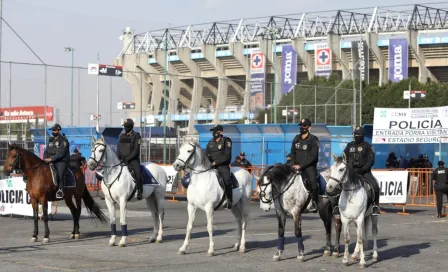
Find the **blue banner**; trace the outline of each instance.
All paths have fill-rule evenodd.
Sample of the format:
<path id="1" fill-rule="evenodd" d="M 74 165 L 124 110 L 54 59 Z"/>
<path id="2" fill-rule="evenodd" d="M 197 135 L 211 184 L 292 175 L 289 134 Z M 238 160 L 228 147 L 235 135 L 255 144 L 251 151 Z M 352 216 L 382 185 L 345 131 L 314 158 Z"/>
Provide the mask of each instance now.
<path id="1" fill-rule="evenodd" d="M 297 54 L 292 45 L 282 45 L 282 51 L 281 74 L 281 94 L 284 95 L 289 92 L 293 89 L 297 81 Z"/>
<path id="2" fill-rule="evenodd" d="M 389 75 L 389 79 L 393 82 L 398 82 L 404 79 L 408 78 L 408 44 L 407 39 L 391 39 L 389 42 L 389 69 L 388 67 Z"/>

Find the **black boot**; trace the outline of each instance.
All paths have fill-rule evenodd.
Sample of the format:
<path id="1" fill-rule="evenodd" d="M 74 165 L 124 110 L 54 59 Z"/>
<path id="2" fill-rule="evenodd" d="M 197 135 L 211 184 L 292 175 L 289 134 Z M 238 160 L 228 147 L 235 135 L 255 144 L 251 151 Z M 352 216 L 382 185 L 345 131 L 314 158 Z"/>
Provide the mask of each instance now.
<path id="1" fill-rule="evenodd" d="M 227 199 L 227 209 L 231 209 L 232 205 L 232 195 L 233 191 L 232 184 L 230 183 L 226 185 L 226 189 L 225 191 Z"/>
<path id="2" fill-rule="evenodd" d="M 137 187 L 137 200 L 142 200 L 142 195 L 143 187 L 142 180 L 141 178 L 139 182 L 138 181 L 136 185 Z"/>
<path id="3" fill-rule="evenodd" d="M 56 193 L 56 198 L 59 199 L 63 199 L 64 197 L 63 191 L 64 189 L 64 180 L 65 179 L 59 181 L 59 189 Z"/>
<path id="4" fill-rule="evenodd" d="M 317 212 L 317 210 L 318 196 L 317 187 L 314 191 L 313 189 L 312 195 L 312 199 L 311 204 L 309 210 L 310 212 L 315 213 Z"/>
<path id="5" fill-rule="evenodd" d="M 375 201 L 372 207 L 372 215 L 377 216 L 379 216 L 381 213 L 381 211 L 378 205 L 379 203 L 379 192 L 375 192 Z"/>

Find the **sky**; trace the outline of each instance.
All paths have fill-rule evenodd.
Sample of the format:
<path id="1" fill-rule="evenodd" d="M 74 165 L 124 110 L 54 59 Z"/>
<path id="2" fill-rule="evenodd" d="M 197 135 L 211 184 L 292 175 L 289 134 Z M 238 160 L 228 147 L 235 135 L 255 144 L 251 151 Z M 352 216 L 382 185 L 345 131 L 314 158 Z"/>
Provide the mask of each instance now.
<path id="1" fill-rule="evenodd" d="M 95 63 L 99 52 L 101 64 L 112 64 L 122 48 L 122 42 L 118 39 L 123 29 L 128 26 L 138 33 L 175 26 L 183 26 L 193 24 L 244 18 L 330 10 L 372 7 L 371 1 L 339 0 L 302 1 L 294 0 L 170 0 L 159 1 L 149 0 L 128 0 L 124 1 L 110 0 L 3 0 L 3 17 L 41 59 L 48 64 L 71 66 L 71 54 L 63 51 L 68 46 L 75 48 L 74 59 L 74 67 L 87 67 L 88 63 Z M 2 63 L 1 75 L 1 107 L 9 107 L 9 91 L 11 90 L 11 106 L 44 105 L 44 68 L 40 66 L 22 65 L 14 64 Z M 71 68 L 51 68 L 47 69 L 47 104 L 60 109 L 60 122 L 64 127 L 70 124 Z M 101 125 L 108 123 L 112 99 L 112 125 L 118 126 L 122 117 L 126 117 L 126 113 L 116 109 L 117 102 L 123 100 L 128 102 L 132 100 L 130 85 L 122 78 L 100 77 L 100 111 L 103 118 Z M 93 125 L 88 116 L 96 111 L 96 77 L 87 75 L 87 70 L 74 70 L 74 125 Z M 13 62 L 40 63 L 39 59 L 18 39 L 4 22 L 2 30 L 2 61 Z M 374 4 L 379 6 L 432 3 L 436 1 L 378 0 Z M 79 90 L 81 102 L 78 106 L 78 91 Z"/>

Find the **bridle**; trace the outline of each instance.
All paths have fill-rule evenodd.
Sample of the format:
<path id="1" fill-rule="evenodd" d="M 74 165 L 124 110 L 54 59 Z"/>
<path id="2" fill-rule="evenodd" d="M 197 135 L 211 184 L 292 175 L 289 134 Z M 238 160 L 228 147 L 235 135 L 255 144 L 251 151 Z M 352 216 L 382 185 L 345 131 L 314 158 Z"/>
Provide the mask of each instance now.
<path id="1" fill-rule="evenodd" d="M 272 193 L 270 199 L 266 199 L 266 192 L 267 186 L 271 185 L 273 188 L 277 190 L 277 189 L 270 179 L 268 183 L 258 183 L 258 187 L 260 188 L 260 192 L 259 195 L 260 201 L 265 204 L 269 204 L 273 202 L 279 198 L 281 196 L 291 187 L 294 182 L 295 178 L 298 174 L 294 173 L 289 178 L 286 184 L 283 188 L 283 189 L 280 188 L 281 193 L 280 193 L 275 196 L 274 197 Z M 262 186 L 264 186 L 264 189 L 262 189 Z"/>
<path id="2" fill-rule="evenodd" d="M 105 153 L 104 151 L 98 161 L 96 158 L 96 150 L 99 146 L 103 146 L 105 148 L 105 152 L 106 150 L 106 145 L 102 143 L 95 143 L 94 146 L 91 151 L 92 153 L 92 154 L 89 159 L 93 160 L 97 165 L 98 166 L 103 159 L 104 155 L 105 157 L 106 152 Z M 93 158 L 92 156 L 93 154 Z"/>
<path id="3" fill-rule="evenodd" d="M 342 180 L 346 179 L 348 174 L 348 171 L 346 170 L 343 175 L 341 179 L 338 179 L 331 176 L 330 175 L 329 180 L 332 180 L 336 181 L 341 190 L 346 191 L 353 191 L 357 190 L 362 187 L 362 185 L 351 189 L 344 188 L 344 183 L 342 183 Z M 344 161 L 342 161 L 343 164 L 347 166 L 347 163 Z"/>
<path id="4" fill-rule="evenodd" d="M 11 171 L 15 169 L 19 169 L 23 171 L 24 172 L 28 170 L 35 169 L 41 166 L 40 165 L 40 164 L 37 165 L 32 167 L 26 168 L 22 168 L 22 162 L 20 153 L 16 150 L 16 156 L 13 162 L 12 163 L 8 163 L 9 166 Z"/>
<path id="5" fill-rule="evenodd" d="M 193 149 L 192 151 L 185 161 L 179 158 L 176 159 L 183 163 L 183 167 L 181 169 L 183 170 L 190 169 L 192 173 L 201 173 L 209 171 L 209 170 L 213 168 L 211 167 L 207 169 L 198 171 L 193 168 L 192 169 L 189 165 L 189 162 L 193 157 L 196 153 L 196 145 L 189 143 L 187 143 L 193 147 Z"/>

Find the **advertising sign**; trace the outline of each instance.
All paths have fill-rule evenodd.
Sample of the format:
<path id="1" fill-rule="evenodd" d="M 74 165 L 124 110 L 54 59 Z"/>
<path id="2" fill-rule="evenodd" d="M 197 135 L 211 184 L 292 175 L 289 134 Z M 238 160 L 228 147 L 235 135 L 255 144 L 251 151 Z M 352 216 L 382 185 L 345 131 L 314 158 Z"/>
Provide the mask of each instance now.
<path id="1" fill-rule="evenodd" d="M 404 38 L 402 39 L 391 39 L 389 43 L 389 79 L 393 82 L 398 82 L 404 79 L 408 78 L 408 41 Z"/>
<path id="2" fill-rule="evenodd" d="M 332 71 L 332 57 L 331 50 L 328 46 L 327 44 L 316 44 L 315 49 L 315 72 L 316 76 L 318 76 L 329 77 Z"/>
<path id="3" fill-rule="evenodd" d="M 265 70 L 265 57 L 263 53 L 254 51 L 251 55 L 250 85 L 250 107 L 252 110 L 257 109 L 262 109 L 265 105 L 265 75 L 266 77 Z"/>
<path id="4" fill-rule="evenodd" d="M 297 54 L 294 49 L 292 45 L 282 45 L 282 51 L 281 74 L 281 94 L 284 95 L 294 89 L 294 87 L 297 81 Z"/>
<path id="5" fill-rule="evenodd" d="M 10 107 L 0 108 L 0 123 L 8 123 L 11 119 L 11 123 L 21 123 L 29 121 L 32 122 L 38 117 L 39 122 L 43 122 L 45 114 L 45 106 L 24 106 L 22 107 Z M 47 121 L 53 121 L 54 117 L 54 108 L 47 105 L 47 112 L 46 117 Z"/>

